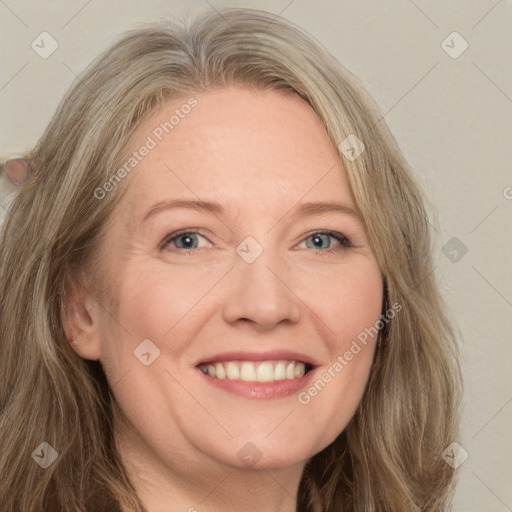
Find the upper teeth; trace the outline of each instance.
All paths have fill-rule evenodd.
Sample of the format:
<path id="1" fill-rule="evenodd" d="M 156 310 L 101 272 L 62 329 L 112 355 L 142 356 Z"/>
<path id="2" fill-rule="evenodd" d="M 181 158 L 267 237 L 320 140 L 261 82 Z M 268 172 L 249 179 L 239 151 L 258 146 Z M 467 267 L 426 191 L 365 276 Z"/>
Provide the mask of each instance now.
<path id="1" fill-rule="evenodd" d="M 302 377 L 305 373 L 306 368 L 305 363 L 293 361 L 263 361 L 259 362 L 249 361 L 229 361 L 227 362 L 218 362 L 214 364 L 201 365 L 200 367 L 203 372 L 211 377 L 220 379 L 239 380 L 250 382 L 270 382 L 288 379 L 294 379 Z"/>

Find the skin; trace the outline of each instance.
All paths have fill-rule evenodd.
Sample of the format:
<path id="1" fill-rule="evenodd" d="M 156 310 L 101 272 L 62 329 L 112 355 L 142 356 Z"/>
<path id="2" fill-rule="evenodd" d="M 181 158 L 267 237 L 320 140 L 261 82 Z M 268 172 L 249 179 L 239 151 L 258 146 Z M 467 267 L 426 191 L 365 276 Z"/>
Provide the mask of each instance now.
<path id="1" fill-rule="evenodd" d="M 228 88 L 194 95 L 199 104 L 130 172 L 128 190 L 107 228 L 99 253 L 113 286 L 111 302 L 100 304 L 89 290 L 78 291 L 63 324 L 75 350 L 84 358 L 101 360 L 120 409 L 115 421 L 115 441 L 141 499 L 149 512 L 180 511 L 295 511 L 298 486 L 306 462 L 335 440 L 353 417 L 368 380 L 375 347 L 374 337 L 307 405 L 299 402 L 297 395 L 261 400 L 238 396 L 210 385 L 196 368 L 198 362 L 224 351 L 290 349 L 309 355 L 318 362 L 317 379 L 345 353 L 360 332 L 379 321 L 382 299 L 382 279 L 361 218 L 333 210 L 308 216 L 297 215 L 296 207 L 305 202 L 338 202 L 355 209 L 338 154 L 313 110 L 299 97 L 281 92 Z M 170 199 L 212 200 L 223 205 L 224 213 L 171 208 L 140 222 L 154 202 Z M 186 102 L 187 98 L 165 105 L 138 129 L 134 150 L 140 147 L 155 128 Z M 261 256 L 248 264 L 235 252 L 238 245 L 250 235 L 264 248 Z M 160 356 L 146 367 L 133 354 L 143 339 L 149 339 L 160 349 Z M 195 252 L 186 256 L 182 238 L 161 246 L 168 235 L 185 228 L 201 233 L 192 239 Z M 250 441 L 261 458 L 249 467 L 236 454 Z M 353 245 L 347 247 L 329 235 L 315 245 L 314 234 L 320 229 L 341 232 Z"/>

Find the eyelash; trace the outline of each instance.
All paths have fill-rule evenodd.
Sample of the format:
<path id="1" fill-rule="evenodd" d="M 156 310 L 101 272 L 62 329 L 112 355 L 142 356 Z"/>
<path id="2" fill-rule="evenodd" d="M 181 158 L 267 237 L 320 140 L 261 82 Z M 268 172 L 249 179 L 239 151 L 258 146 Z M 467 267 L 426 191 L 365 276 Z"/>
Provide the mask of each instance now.
<path id="1" fill-rule="evenodd" d="M 343 248 L 348 248 L 353 247 L 349 239 L 341 233 L 334 231 L 320 229 L 312 232 L 302 240 L 302 242 L 315 235 L 328 235 L 336 239 L 341 244 Z M 181 236 L 188 234 L 193 235 L 197 234 L 207 238 L 201 231 L 194 231 L 192 227 L 174 232 L 167 236 L 162 243 L 162 249 L 165 249 L 168 245 Z M 324 255 L 336 252 L 336 248 L 331 248 L 327 249 L 319 249 L 312 251 L 316 254 L 324 256 Z M 180 253 L 184 253 L 184 255 L 188 256 L 200 250 L 198 249 L 186 249 L 176 248 Z"/>

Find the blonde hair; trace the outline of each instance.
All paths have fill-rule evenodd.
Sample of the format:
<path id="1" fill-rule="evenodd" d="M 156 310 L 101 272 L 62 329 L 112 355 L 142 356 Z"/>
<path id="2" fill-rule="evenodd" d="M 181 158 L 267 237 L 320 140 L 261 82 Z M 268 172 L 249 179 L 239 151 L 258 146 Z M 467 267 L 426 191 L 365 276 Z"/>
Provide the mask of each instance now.
<path id="1" fill-rule="evenodd" d="M 138 126 L 162 105 L 172 99 L 232 85 L 295 93 L 313 107 L 335 148 L 351 134 L 364 142 L 365 150 L 355 161 L 339 151 L 354 201 L 365 222 L 370 242 L 383 276 L 384 290 L 383 310 L 396 302 L 402 306 L 401 313 L 380 331 L 380 342 L 365 393 L 353 419 L 339 437 L 307 464 L 299 487 L 298 512 L 366 511 L 439 512 L 448 508 L 454 487 L 454 469 L 442 460 L 442 452 L 458 436 L 462 387 L 457 340 L 433 275 L 429 221 L 422 193 L 378 109 L 360 82 L 308 34 L 284 19 L 264 11 L 234 8 L 200 16 L 188 25 L 161 21 L 129 32 L 99 56 L 69 90 L 36 147 L 28 155 L 34 174 L 11 205 L 0 247 L 0 475 L 0 509 L 4 512 L 115 510 L 143 510 L 113 444 L 112 413 L 115 401 L 99 362 L 81 359 L 72 349 L 62 327 L 61 313 L 74 283 L 96 284 L 100 296 L 110 293 L 96 253 L 105 228 L 130 179 L 124 179 L 100 201 L 94 194 L 125 162 Z M 44 441 L 56 449 L 59 458 L 45 470 L 36 465 L 30 454 Z"/>

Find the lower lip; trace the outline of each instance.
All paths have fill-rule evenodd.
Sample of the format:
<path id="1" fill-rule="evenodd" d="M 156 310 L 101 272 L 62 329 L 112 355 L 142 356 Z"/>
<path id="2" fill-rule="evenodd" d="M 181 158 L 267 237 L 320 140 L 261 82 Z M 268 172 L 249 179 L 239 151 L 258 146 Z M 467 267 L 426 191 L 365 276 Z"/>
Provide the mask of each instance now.
<path id="1" fill-rule="evenodd" d="M 270 382 L 247 382 L 239 380 L 219 379 L 211 377 L 198 368 L 197 370 L 206 381 L 213 386 L 246 398 L 259 399 L 268 399 L 285 397 L 296 393 L 309 384 L 316 369 L 311 370 L 302 377 L 294 380 L 286 380 Z"/>

